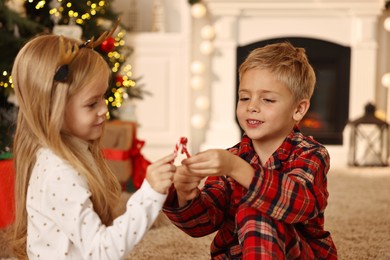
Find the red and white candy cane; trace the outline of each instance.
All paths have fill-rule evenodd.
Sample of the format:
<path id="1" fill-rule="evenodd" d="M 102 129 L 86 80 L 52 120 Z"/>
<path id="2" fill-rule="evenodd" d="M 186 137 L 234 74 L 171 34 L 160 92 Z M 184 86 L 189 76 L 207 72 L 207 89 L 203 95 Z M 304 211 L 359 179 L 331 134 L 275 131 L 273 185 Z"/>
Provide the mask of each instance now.
<path id="1" fill-rule="evenodd" d="M 182 154 L 185 153 L 188 159 L 189 157 L 190 159 L 190 155 L 187 149 L 187 145 L 188 139 L 185 137 L 181 137 L 177 143 L 176 144 L 174 150 L 174 158 L 176 158 L 178 154 L 179 149 L 181 146 L 181 152 Z"/>

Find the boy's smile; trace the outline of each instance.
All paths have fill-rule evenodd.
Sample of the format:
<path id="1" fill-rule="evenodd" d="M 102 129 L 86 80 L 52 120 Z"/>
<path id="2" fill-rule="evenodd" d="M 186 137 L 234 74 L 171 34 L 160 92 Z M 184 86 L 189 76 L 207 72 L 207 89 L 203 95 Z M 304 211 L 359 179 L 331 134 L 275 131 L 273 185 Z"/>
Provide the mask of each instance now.
<path id="1" fill-rule="evenodd" d="M 256 127 L 262 124 L 263 122 L 258 120 L 248 119 L 247 122 L 248 127 Z"/>

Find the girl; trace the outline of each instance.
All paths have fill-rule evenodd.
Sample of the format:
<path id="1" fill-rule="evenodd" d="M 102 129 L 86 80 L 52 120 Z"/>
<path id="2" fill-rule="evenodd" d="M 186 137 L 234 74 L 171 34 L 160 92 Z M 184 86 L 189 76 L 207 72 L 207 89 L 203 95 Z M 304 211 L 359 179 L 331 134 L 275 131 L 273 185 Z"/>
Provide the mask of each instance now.
<path id="1" fill-rule="evenodd" d="M 120 216 L 116 210 L 120 193 L 120 186 L 114 174 L 109 169 L 102 156 L 99 140 L 102 135 L 107 111 L 105 96 L 110 75 L 109 68 L 103 58 L 93 49 L 108 37 L 106 33 L 95 42 L 89 41 L 82 45 L 75 41 L 61 36 L 51 35 L 38 36 L 27 43 L 16 57 L 12 73 L 13 82 L 19 106 L 19 110 L 14 145 L 16 176 L 16 216 L 14 228 L 14 250 L 16 258 L 43 259 L 123 259 L 150 227 L 158 215 L 170 186 L 175 168 L 171 163 L 173 154 L 159 160 L 148 167 L 145 180 L 142 186 L 127 202 L 126 211 Z"/>

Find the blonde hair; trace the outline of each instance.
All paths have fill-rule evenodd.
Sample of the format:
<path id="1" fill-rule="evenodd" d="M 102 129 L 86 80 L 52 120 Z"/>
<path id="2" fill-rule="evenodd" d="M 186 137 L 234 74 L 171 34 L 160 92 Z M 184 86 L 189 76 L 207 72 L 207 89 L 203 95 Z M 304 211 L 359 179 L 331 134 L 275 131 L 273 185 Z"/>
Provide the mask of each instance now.
<path id="1" fill-rule="evenodd" d="M 286 85 L 292 93 L 295 101 L 298 101 L 304 99 L 310 99 L 313 93 L 316 80 L 314 71 L 312 67 L 309 63 L 305 53 L 305 49 L 301 48 L 297 48 L 287 42 L 270 44 L 252 51 L 245 60 L 239 67 L 239 75 L 240 81 L 243 74 L 247 71 L 253 69 L 265 69 L 270 71 L 275 77 L 279 81 Z"/>
<path id="2" fill-rule="evenodd" d="M 73 137 L 61 132 L 66 105 L 69 99 L 84 87 L 97 75 L 109 71 L 108 65 L 98 53 L 89 48 L 81 48 L 69 65 L 68 79 L 64 82 L 57 82 L 53 80 L 56 71 L 60 64 L 60 55 L 59 47 L 60 37 L 55 35 L 42 35 L 31 40 L 23 47 L 16 57 L 12 72 L 12 77 L 16 96 L 19 103 L 19 110 L 17 122 L 17 127 L 14 140 L 14 158 L 16 175 L 15 188 L 15 222 L 13 227 L 14 243 L 13 249 L 17 258 L 26 258 L 27 221 L 26 200 L 27 189 L 33 167 L 36 161 L 36 151 L 42 147 L 47 147 L 60 157 L 68 162 L 83 176 L 87 179 L 90 191 L 94 209 L 100 217 L 102 222 L 106 225 L 110 225 L 116 215 L 114 208 L 120 196 L 120 186 L 118 180 L 108 167 L 101 153 L 100 140 L 96 140 L 89 143 L 89 156 L 78 149 Z M 74 40 L 63 37 L 65 43 L 80 44 Z"/>

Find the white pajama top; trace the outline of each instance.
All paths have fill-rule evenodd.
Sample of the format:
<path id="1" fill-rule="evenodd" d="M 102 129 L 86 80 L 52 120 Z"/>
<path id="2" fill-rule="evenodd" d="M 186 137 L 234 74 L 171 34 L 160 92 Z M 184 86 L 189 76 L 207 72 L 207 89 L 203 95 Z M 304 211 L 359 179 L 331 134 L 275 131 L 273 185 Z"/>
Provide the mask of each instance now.
<path id="1" fill-rule="evenodd" d="M 27 251 L 29 259 L 75 259 L 79 260 L 84 259 L 123 259 L 142 238 L 156 219 L 167 196 L 153 190 L 145 178 L 141 188 L 131 196 L 126 205 L 126 210 L 124 214 L 116 218 L 111 226 L 102 225 L 100 218 L 94 210 L 90 197 L 91 195 L 86 180 L 73 167 L 46 148 L 41 148 L 37 154 L 37 160 L 30 179 L 27 194 L 27 210 L 28 216 L 27 239 Z"/>

